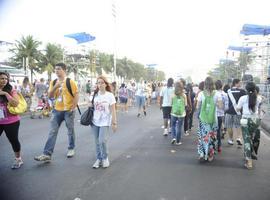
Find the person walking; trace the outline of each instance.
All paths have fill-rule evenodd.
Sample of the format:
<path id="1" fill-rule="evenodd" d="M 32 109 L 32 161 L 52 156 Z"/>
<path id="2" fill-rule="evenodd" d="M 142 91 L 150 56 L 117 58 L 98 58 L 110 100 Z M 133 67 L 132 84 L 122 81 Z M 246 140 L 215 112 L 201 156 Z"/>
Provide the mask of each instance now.
<path id="1" fill-rule="evenodd" d="M 12 114 L 8 111 L 7 106 L 9 104 L 14 107 L 16 107 L 19 103 L 16 89 L 13 89 L 10 83 L 9 82 L 9 74 L 5 72 L 0 72 L 0 137 L 4 131 L 11 145 L 15 155 L 15 159 L 14 162 L 11 167 L 12 169 L 16 169 L 20 168 L 23 163 L 23 161 L 21 157 L 21 146 L 20 142 L 18 138 L 20 123 L 20 117 L 17 115 Z"/>
<path id="2" fill-rule="evenodd" d="M 69 79 L 70 83 L 70 87 L 72 94 L 70 92 L 67 85 L 68 81 L 66 77 L 66 65 L 63 63 L 58 63 L 55 67 L 55 72 L 57 76 L 57 80 L 51 81 L 49 91 L 49 97 L 55 99 L 55 105 L 52 111 L 52 116 L 50 122 L 50 129 L 48 138 L 43 151 L 42 155 L 33 158 L 37 161 L 50 161 L 53 153 L 58 133 L 60 127 L 63 121 L 65 121 L 66 126 L 68 130 L 68 138 L 69 142 L 67 156 L 69 159 L 75 155 L 75 135 L 74 126 L 75 110 L 78 103 L 79 97 L 78 88 L 76 84 L 73 80 Z"/>
<path id="3" fill-rule="evenodd" d="M 184 135 L 187 136 L 190 134 L 189 127 L 189 123 L 190 115 L 192 111 L 191 93 L 191 92 L 187 86 L 186 87 L 186 83 L 185 79 L 181 78 L 180 80 L 182 83 L 184 87 L 184 91 L 186 95 L 187 99 L 186 113 L 184 121 Z"/>
<path id="4" fill-rule="evenodd" d="M 182 131 L 182 127 L 185 115 L 186 114 L 185 107 L 187 104 L 186 96 L 184 93 L 184 88 L 182 83 L 180 82 L 176 82 L 175 85 L 175 95 L 172 99 L 172 103 L 171 120 L 171 132 L 172 138 L 171 143 L 173 144 L 180 145 L 182 144 L 181 139 Z"/>
<path id="5" fill-rule="evenodd" d="M 31 111 L 30 110 L 32 103 L 32 98 L 34 89 L 31 83 L 30 82 L 28 77 L 25 77 L 23 80 L 23 82 L 21 86 L 20 86 L 18 91 L 21 93 L 27 103 L 27 111 Z"/>
<path id="6" fill-rule="evenodd" d="M 136 86 L 136 94 L 135 92 L 137 107 L 138 105 L 138 112 L 137 117 L 140 117 L 141 115 L 142 110 L 144 114 L 145 117 L 147 113 L 146 112 L 146 87 L 145 83 L 142 78 L 141 78 L 139 83 Z"/>
<path id="7" fill-rule="evenodd" d="M 107 144 L 109 131 L 110 126 L 115 133 L 117 126 L 116 111 L 115 106 L 116 102 L 109 83 L 104 76 L 99 76 L 97 79 L 97 88 L 94 93 L 93 97 L 94 109 L 93 126 L 90 128 L 95 138 L 96 156 L 96 160 L 94 164 L 93 163 L 93 168 L 98 169 L 101 165 L 104 169 L 110 166 L 108 155 L 108 148 Z"/>
<path id="8" fill-rule="evenodd" d="M 89 97 L 91 94 L 91 82 L 89 79 L 88 82 L 86 84 L 86 93 Z"/>
<path id="9" fill-rule="evenodd" d="M 195 109 L 195 98 L 196 94 L 193 90 L 193 86 L 192 83 L 188 83 L 187 86 L 187 90 L 189 91 L 191 104 L 191 110 L 189 114 L 188 123 L 188 132 L 191 133 L 191 130 L 193 126 L 193 117 Z"/>
<path id="10" fill-rule="evenodd" d="M 217 125 L 217 123 L 216 106 L 221 107 L 221 97 L 217 95 L 219 94 L 214 90 L 214 83 L 212 78 L 208 76 L 205 80 L 204 85 L 204 91 L 199 93 L 198 100 L 198 110 L 200 110 L 199 119 L 199 127 L 197 135 L 198 137 L 198 148 L 199 160 L 208 160 L 210 163 L 213 159 L 216 148 Z"/>
<path id="11" fill-rule="evenodd" d="M 125 84 L 123 83 L 122 83 L 119 89 L 118 96 L 119 96 L 120 106 L 121 111 L 124 112 L 124 110 L 127 114 L 128 110 L 128 89 L 127 89 Z"/>
<path id="12" fill-rule="evenodd" d="M 161 92 L 160 95 L 160 107 L 162 110 L 163 114 L 164 126 L 164 130 L 163 135 L 166 136 L 168 135 L 168 132 L 170 132 L 169 120 L 171 119 L 172 99 L 172 98 L 174 95 L 174 90 L 173 86 L 174 80 L 171 78 L 170 77 L 167 81 L 167 87 L 164 87 Z"/>
<path id="13" fill-rule="evenodd" d="M 243 110 L 242 111 L 242 118 L 240 123 L 241 123 L 242 132 L 244 143 L 244 155 L 245 161 L 244 166 L 248 169 L 252 169 L 253 167 L 253 163 L 252 159 L 256 159 L 258 157 L 254 154 L 257 154 L 259 145 L 260 136 L 260 132 L 259 128 L 260 124 L 260 105 L 262 100 L 258 95 L 256 90 L 256 86 L 254 82 L 247 82 L 246 87 L 247 95 L 241 96 L 236 107 L 237 111 Z"/>
<path id="14" fill-rule="evenodd" d="M 229 107 L 227 111 L 226 111 L 224 127 L 225 127 L 228 134 L 229 139 L 228 140 L 228 144 L 232 145 L 234 144 L 234 140 L 233 136 L 237 137 L 236 138 L 236 141 L 238 145 L 238 147 L 241 147 L 242 145 L 242 137 L 240 121 L 241 117 L 241 113 L 236 111 L 236 106 L 240 97 L 245 95 L 246 94 L 245 90 L 241 89 L 241 81 L 238 79 L 234 79 L 232 83 L 232 88 L 228 90 L 229 103 Z"/>
<path id="15" fill-rule="evenodd" d="M 222 90 L 222 84 L 221 80 L 217 80 L 215 83 L 215 85 L 216 91 L 219 96 L 221 96 L 222 100 L 222 107 L 220 108 L 216 107 L 216 111 L 218 123 L 217 135 L 218 147 L 218 152 L 221 153 L 221 142 L 222 132 L 221 134 L 222 123 L 224 120 L 225 112 L 228 108 L 228 97 L 226 93 Z"/>

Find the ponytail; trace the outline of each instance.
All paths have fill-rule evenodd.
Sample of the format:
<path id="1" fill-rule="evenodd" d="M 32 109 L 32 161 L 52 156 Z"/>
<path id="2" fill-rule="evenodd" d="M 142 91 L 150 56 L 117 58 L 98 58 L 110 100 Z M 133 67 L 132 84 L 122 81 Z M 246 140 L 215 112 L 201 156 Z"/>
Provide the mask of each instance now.
<path id="1" fill-rule="evenodd" d="M 248 93 L 248 105 L 249 109 L 253 111 L 254 112 L 255 112 L 255 108 L 257 100 L 257 96 L 256 87 L 255 83 L 251 82 L 248 82 L 246 86 L 246 89 Z"/>

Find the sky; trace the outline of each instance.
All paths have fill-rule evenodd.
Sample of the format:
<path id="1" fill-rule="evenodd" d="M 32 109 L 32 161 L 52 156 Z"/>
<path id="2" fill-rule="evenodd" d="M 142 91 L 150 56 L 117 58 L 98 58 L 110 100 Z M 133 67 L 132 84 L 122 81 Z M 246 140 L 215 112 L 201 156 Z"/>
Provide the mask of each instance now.
<path id="1" fill-rule="evenodd" d="M 76 48 L 76 42 L 63 36 L 68 33 L 86 32 L 95 36 L 96 40 L 87 44 L 90 48 L 94 48 L 107 53 L 113 53 L 115 49 L 118 58 L 126 57 L 136 62 L 144 64 L 157 64 L 156 68 L 165 72 L 167 77 L 179 75 L 183 77 L 191 76 L 195 82 L 205 79 L 208 71 L 214 68 L 221 58 L 225 57 L 228 46 L 233 45 L 241 45 L 243 37 L 239 33 L 244 24 L 270 25 L 269 2 L 265 0 L 190 0 L 186 1 L 170 0 L 73 0 L 0 0 L 0 40 L 12 42 L 19 39 L 24 35 L 32 35 L 45 44 L 49 42 L 57 43 L 69 48 Z M 112 5 L 113 1 L 116 8 L 116 19 L 112 15 Z"/>

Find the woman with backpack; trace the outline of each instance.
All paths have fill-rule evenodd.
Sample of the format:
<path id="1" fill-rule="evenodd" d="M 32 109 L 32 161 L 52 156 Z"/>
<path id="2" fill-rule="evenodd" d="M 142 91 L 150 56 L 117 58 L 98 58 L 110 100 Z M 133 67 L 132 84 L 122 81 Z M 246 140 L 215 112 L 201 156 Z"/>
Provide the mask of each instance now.
<path id="1" fill-rule="evenodd" d="M 208 160 L 210 163 L 213 159 L 216 148 L 217 126 L 218 128 L 217 122 L 216 107 L 217 105 L 219 109 L 220 108 L 222 107 L 222 100 L 218 93 L 214 90 L 214 82 L 212 78 L 208 76 L 205 80 L 204 84 L 204 88 L 203 92 L 199 93 L 198 100 L 197 108 L 200 110 L 199 120 L 198 141 L 198 148 L 199 160 Z"/>
<path id="2" fill-rule="evenodd" d="M 186 115 L 185 106 L 186 108 L 187 103 L 186 94 L 185 96 L 183 84 L 180 82 L 176 82 L 175 85 L 175 92 L 174 90 L 175 95 L 172 99 L 172 103 L 171 120 L 171 128 L 172 140 L 171 142 L 172 144 L 181 145 L 181 137 L 182 127 L 185 115 Z"/>
<path id="3" fill-rule="evenodd" d="M 260 124 L 260 114 L 261 110 L 260 109 L 261 99 L 258 95 L 256 90 L 256 86 L 254 82 L 247 82 L 246 87 L 247 95 L 242 96 L 239 100 L 237 105 L 236 108 L 238 111 L 242 110 L 242 119 L 240 120 L 240 124 L 241 124 L 244 143 L 244 152 L 245 162 L 244 166 L 248 169 L 252 169 L 253 168 L 253 164 L 252 159 L 257 159 L 256 155 L 258 150 L 260 138 L 260 132 L 259 128 Z"/>

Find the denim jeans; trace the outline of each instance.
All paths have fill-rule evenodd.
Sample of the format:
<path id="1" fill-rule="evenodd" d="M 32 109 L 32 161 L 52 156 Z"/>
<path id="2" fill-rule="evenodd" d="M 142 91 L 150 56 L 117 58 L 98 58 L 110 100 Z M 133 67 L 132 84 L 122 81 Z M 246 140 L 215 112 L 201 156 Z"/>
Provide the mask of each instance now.
<path id="1" fill-rule="evenodd" d="M 55 146 L 56 140 L 60 126 L 63 121 L 65 121 L 66 126 L 68 130 L 68 136 L 69 144 L 68 149 L 74 149 L 75 147 L 75 140 L 74 125 L 75 111 L 61 111 L 53 110 L 52 112 L 52 116 L 50 120 L 50 129 L 49 134 L 43 153 L 46 155 L 52 155 L 53 151 Z"/>
<path id="2" fill-rule="evenodd" d="M 177 143 L 179 143 L 181 139 L 182 125 L 183 125 L 184 117 L 176 117 L 172 115 L 171 118 L 171 130 L 172 138 L 175 138 Z"/>
<path id="3" fill-rule="evenodd" d="M 100 160 L 104 160 L 108 157 L 107 140 L 108 140 L 109 126 L 105 126 L 101 127 L 93 125 L 91 129 L 93 133 L 95 138 L 96 152 L 96 158 Z"/>

